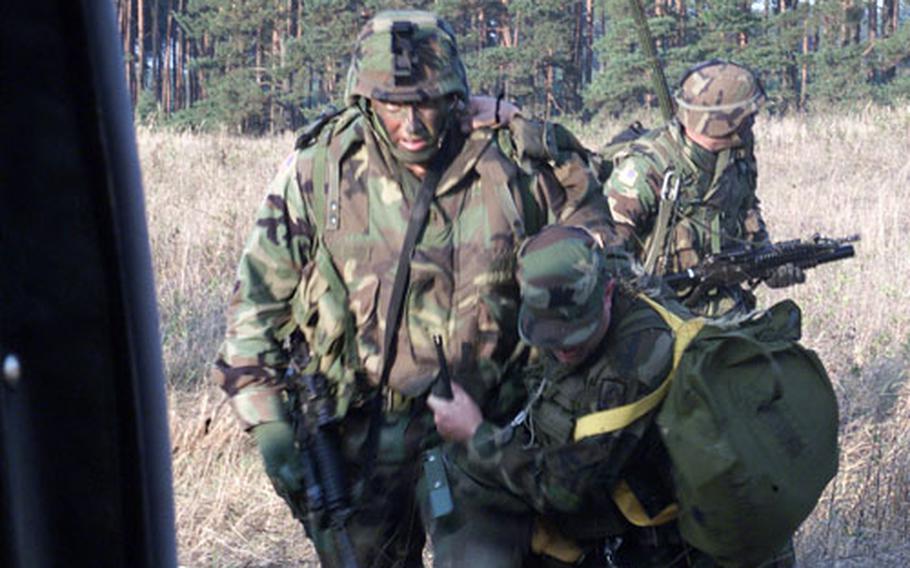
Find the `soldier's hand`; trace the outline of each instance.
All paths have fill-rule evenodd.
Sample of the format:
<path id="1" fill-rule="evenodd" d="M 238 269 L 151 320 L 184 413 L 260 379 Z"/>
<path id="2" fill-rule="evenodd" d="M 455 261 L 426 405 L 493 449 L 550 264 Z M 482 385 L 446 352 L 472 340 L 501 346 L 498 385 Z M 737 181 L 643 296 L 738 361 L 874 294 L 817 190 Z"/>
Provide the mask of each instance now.
<path id="1" fill-rule="evenodd" d="M 462 130 L 466 133 L 479 128 L 508 125 L 515 115 L 519 113 L 520 109 L 508 100 L 487 96 L 471 96 L 462 121 Z"/>
<path id="2" fill-rule="evenodd" d="M 301 491 L 303 487 L 303 463 L 295 445 L 293 430 L 290 424 L 284 421 L 278 421 L 259 424 L 253 428 L 252 432 L 262 456 L 267 474 L 278 492 L 282 496 Z"/>
<path id="3" fill-rule="evenodd" d="M 777 267 L 765 281 L 766 285 L 772 288 L 781 288 L 797 284 L 802 284 L 805 280 L 805 272 L 799 267 L 791 263 Z"/>
<path id="4" fill-rule="evenodd" d="M 437 431 L 445 440 L 457 442 L 465 442 L 471 439 L 483 420 L 482 414 L 476 403 L 458 384 L 452 381 L 453 399 L 448 400 L 432 395 L 428 397 L 427 404 L 433 412 Z"/>

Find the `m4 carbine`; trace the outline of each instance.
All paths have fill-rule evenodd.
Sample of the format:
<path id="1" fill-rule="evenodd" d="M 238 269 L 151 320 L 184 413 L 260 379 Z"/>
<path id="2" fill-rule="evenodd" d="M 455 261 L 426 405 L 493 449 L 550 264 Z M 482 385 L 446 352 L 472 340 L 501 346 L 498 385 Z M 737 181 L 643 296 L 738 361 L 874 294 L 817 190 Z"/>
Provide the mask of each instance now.
<path id="1" fill-rule="evenodd" d="M 860 235 L 854 235 L 843 238 L 829 238 L 817 234 L 807 240 L 793 240 L 767 244 L 760 246 L 748 246 L 708 256 L 699 264 L 681 272 L 664 275 L 663 280 L 672 288 L 678 291 L 691 290 L 686 295 L 688 299 L 697 298 L 713 288 L 747 283 L 754 286 L 771 276 L 775 268 L 788 264 L 792 264 L 802 269 L 812 268 L 820 264 L 846 259 L 855 256 L 854 247 L 850 243 L 858 241 Z"/>
<path id="2" fill-rule="evenodd" d="M 303 366 L 293 357 L 285 375 L 293 389 L 292 394 L 293 418 L 296 442 L 303 462 L 304 496 L 291 496 L 288 500 L 295 517 L 316 529 L 328 529 L 334 541 L 338 565 L 342 568 L 358 568 L 357 559 L 345 525 L 352 512 L 347 482 L 339 448 L 338 420 L 335 415 L 334 398 L 331 394 L 327 378 L 319 373 L 310 374 L 301 372 Z M 305 504 L 305 508 L 297 501 L 302 497 Z"/>

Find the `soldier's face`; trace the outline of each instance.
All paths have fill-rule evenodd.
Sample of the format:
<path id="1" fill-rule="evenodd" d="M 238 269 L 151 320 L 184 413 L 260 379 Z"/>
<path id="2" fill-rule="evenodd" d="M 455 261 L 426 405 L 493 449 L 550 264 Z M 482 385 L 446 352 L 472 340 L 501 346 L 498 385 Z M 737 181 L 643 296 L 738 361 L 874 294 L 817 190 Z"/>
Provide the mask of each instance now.
<path id="1" fill-rule="evenodd" d="M 398 150 L 414 155 L 420 155 L 437 146 L 444 127 L 455 102 L 450 96 L 417 103 L 395 103 L 375 100 L 371 103 L 375 113 L 385 128 L 391 142 Z"/>
<path id="2" fill-rule="evenodd" d="M 753 138 L 753 127 L 755 119 L 754 113 L 744 120 L 737 130 L 725 136 L 719 137 L 714 137 L 686 131 L 687 136 L 704 148 L 713 152 L 719 152 L 725 149 L 743 146 L 751 143 Z"/>

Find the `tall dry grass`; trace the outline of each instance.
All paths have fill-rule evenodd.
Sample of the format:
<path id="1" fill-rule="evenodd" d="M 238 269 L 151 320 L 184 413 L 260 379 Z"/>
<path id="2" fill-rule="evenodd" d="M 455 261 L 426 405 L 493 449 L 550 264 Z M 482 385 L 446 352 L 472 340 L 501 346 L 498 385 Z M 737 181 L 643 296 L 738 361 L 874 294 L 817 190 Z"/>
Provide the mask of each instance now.
<path id="1" fill-rule="evenodd" d="M 812 270 L 805 285 L 781 291 L 759 290 L 762 304 L 792 296 L 804 310 L 804 343 L 818 351 L 830 372 L 841 404 L 841 470 L 796 538 L 802 566 L 910 566 L 910 450 L 910 383 L 907 379 L 910 356 L 910 250 L 910 108 L 888 111 L 873 109 L 854 115 L 762 120 L 757 126 L 760 193 L 768 223 L 775 239 L 802 237 L 817 231 L 832 235 L 862 234 L 855 259 Z M 240 432 L 218 394 L 203 379 L 223 332 L 223 308 L 233 282 L 234 265 L 266 185 L 293 144 L 292 138 L 244 139 L 220 135 L 190 135 L 140 129 L 139 144 L 157 282 L 169 396 L 180 563 L 189 566 L 315 566 L 314 556 L 300 528 L 271 490 L 252 442 Z M 594 146 L 621 128 L 619 123 L 583 128 L 584 137 Z"/>

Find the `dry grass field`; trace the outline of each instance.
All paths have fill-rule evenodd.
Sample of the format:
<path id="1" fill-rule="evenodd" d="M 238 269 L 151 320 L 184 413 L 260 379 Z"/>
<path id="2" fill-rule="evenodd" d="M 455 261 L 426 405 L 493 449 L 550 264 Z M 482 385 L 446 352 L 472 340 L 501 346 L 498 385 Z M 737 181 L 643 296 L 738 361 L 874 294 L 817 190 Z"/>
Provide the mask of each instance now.
<path id="1" fill-rule="evenodd" d="M 768 223 L 775 240 L 808 236 L 817 231 L 831 235 L 862 234 L 856 258 L 810 271 L 806 285 L 781 291 L 759 290 L 763 306 L 788 296 L 796 300 L 804 310 L 804 343 L 819 352 L 833 379 L 841 407 L 841 470 L 796 538 L 800 566 L 910 566 L 910 318 L 910 108 L 887 111 L 871 109 L 851 115 L 761 120 L 757 126 L 760 194 Z M 270 489 L 251 439 L 241 433 L 221 398 L 204 380 L 223 331 L 223 308 L 232 284 L 235 262 L 266 184 L 293 144 L 292 138 L 244 139 L 220 135 L 194 135 L 142 130 L 138 134 L 158 292 L 168 384 L 180 564 L 187 566 L 316 566 L 302 531 Z M 593 144 L 601 141 L 588 126 L 586 138 Z M 603 130 L 614 134 L 621 124 L 609 124 Z"/>

